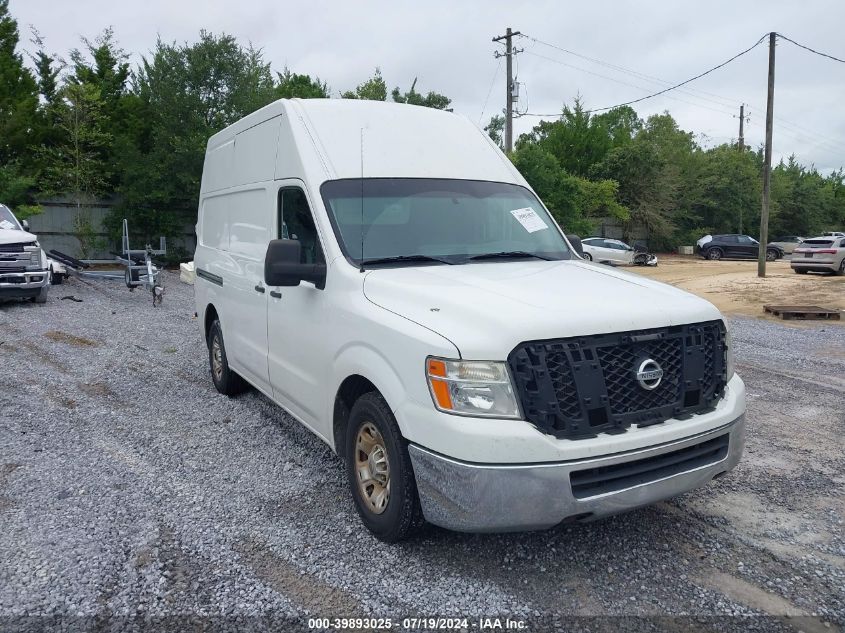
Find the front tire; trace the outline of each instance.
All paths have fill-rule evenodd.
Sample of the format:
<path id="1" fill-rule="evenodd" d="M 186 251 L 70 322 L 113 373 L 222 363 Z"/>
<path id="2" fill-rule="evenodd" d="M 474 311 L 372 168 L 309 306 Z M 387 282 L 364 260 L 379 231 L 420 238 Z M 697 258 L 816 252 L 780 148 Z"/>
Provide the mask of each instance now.
<path id="1" fill-rule="evenodd" d="M 344 454 L 350 490 L 358 513 L 363 523 L 379 540 L 389 543 L 394 543 L 412 536 L 424 523 L 411 462 L 406 443 L 387 403 L 376 391 L 361 395 L 352 407 L 347 428 Z"/>
<path id="2" fill-rule="evenodd" d="M 593 258 L 591 254 L 587 252 L 584 252 L 583 254 L 583 258 L 588 261 L 593 261 Z"/>
<path id="3" fill-rule="evenodd" d="M 723 254 L 722 249 L 714 247 L 710 249 L 707 253 L 707 259 L 714 261 L 722 260 Z"/>
<path id="4" fill-rule="evenodd" d="M 794 269 L 797 274 L 807 274 L 809 270 L 800 268 L 796 268 Z"/>
<path id="5" fill-rule="evenodd" d="M 766 260 L 771 262 L 776 260 L 780 257 L 779 256 L 778 252 L 770 249 L 766 251 Z"/>
<path id="6" fill-rule="evenodd" d="M 213 384 L 219 393 L 229 396 L 234 396 L 246 390 L 247 386 L 244 380 L 229 367 L 224 344 L 221 326 L 219 320 L 215 320 L 210 327 L 208 341 L 209 359 Z"/>
<path id="7" fill-rule="evenodd" d="M 37 304 L 46 304 L 47 300 L 49 288 L 49 283 L 40 288 L 39 293 L 32 298 L 33 302 Z"/>

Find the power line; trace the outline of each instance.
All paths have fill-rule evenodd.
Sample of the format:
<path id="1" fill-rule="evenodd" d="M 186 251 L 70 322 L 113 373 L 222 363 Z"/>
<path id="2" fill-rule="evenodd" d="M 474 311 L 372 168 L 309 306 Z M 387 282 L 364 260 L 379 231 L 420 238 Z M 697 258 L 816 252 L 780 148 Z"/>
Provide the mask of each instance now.
<path id="1" fill-rule="evenodd" d="M 799 43 L 780 33 L 776 33 L 777 37 L 781 38 L 792 43 L 797 46 L 813 53 L 820 56 L 825 57 L 830 59 L 841 63 L 845 63 L 845 60 L 836 57 L 816 50 L 805 45 Z"/>
<path id="2" fill-rule="evenodd" d="M 487 106 L 498 74 L 501 67 L 501 58 L 499 58 L 497 66 L 495 71 L 486 97 L 479 117 L 479 126 L 481 123 Z"/>
<path id="3" fill-rule="evenodd" d="M 601 78 L 623 85 L 649 92 L 651 89 L 592 71 L 566 62 L 539 54 L 532 51 L 525 51 L 525 55 L 530 55 Z M 733 117 L 733 113 L 726 110 L 721 110 L 708 106 L 675 97 L 667 97 L 667 98 L 723 114 L 729 114 Z M 558 116 L 560 115 L 543 115 L 523 113 L 519 116 Z M 713 102 L 721 106 L 725 106 L 717 102 Z M 694 94 L 692 98 L 698 98 Z"/>
<path id="4" fill-rule="evenodd" d="M 699 74 L 679 83 L 654 93 L 635 99 L 611 106 L 596 108 L 584 111 L 585 114 L 605 111 L 624 106 L 633 104 L 656 97 L 681 87 L 709 74 L 725 66 L 751 51 L 766 39 L 769 35 L 767 34 L 762 37 L 750 47 L 744 50 L 725 61 Z M 549 114 L 527 113 L 526 116 L 537 116 L 542 117 L 561 116 L 561 113 L 553 114 Z"/>
<path id="5" fill-rule="evenodd" d="M 569 49 L 523 34 L 522 37 L 529 39 L 535 43 L 540 44 L 591 62 L 611 69 L 622 73 L 629 74 L 652 83 L 671 86 L 672 82 L 628 68 L 575 52 Z M 736 100 L 699 89 L 690 88 L 689 90 L 680 90 L 680 91 L 700 99 L 707 100 L 722 106 L 733 108 Z M 715 99 L 700 96 L 692 93 L 699 93 L 711 97 L 715 97 Z"/>
<path id="6" fill-rule="evenodd" d="M 660 84 L 668 86 L 672 83 L 664 79 L 580 53 L 564 47 L 521 33 L 522 38 L 529 40 L 534 44 L 539 44 L 607 68 L 642 79 L 651 83 Z M 790 126 L 801 132 L 803 140 L 813 141 L 817 145 L 825 145 L 829 148 L 834 148 L 838 151 L 843 151 L 839 141 L 819 132 L 775 115 L 774 119 L 786 126 Z M 694 88 L 678 89 L 678 92 L 688 95 L 692 98 L 712 103 L 732 110 L 735 106 L 735 100 L 726 96 Z M 558 59 L 543 56 L 533 51 L 526 51 L 526 53 L 556 63 L 624 85 L 635 87 L 645 91 L 650 90 L 642 86 L 635 85 L 570 64 Z M 676 97 L 667 97 L 677 101 L 721 113 L 722 111 Z M 526 107 L 526 111 L 518 116 L 529 115 Z M 559 114 L 544 116 L 559 116 Z M 707 95 L 713 99 L 700 95 Z"/>

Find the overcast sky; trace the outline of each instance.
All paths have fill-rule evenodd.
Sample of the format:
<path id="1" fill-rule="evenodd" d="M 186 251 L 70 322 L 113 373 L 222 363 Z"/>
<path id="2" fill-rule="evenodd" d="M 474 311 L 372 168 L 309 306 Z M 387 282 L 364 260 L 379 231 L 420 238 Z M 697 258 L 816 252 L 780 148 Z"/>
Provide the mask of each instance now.
<path id="1" fill-rule="evenodd" d="M 41 32 L 48 49 L 67 57 L 67 51 L 79 45 L 81 36 L 93 37 L 111 25 L 121 46 L 137 61 L 152 48 L 158 35 L 165 41 L 194 41 L 200 29 L 229 33 L 260 48 L 276 71 L 288 66 L 294 71 L 318 76 L 329 84 L 335 96 L 365 80 L 379 66 L 390 88 L 398 85 L 405 91 L 416 76 L 419 91 L 435 90 L 451 97 L 455 110 L 483 123 L 504 108 L 504 66 L 492 54 L 501 47 L 490 41 L 509 26 L 533 38 L 572 51 L 567 53 L 530 39 L 519 38 L 517 45 L 526 50 L 516 58 L 521 91 L 519 111 L 554 114 L 579 93 L 587 107 L 608 106 L 649 94 L 667 85 L 644 76 L 677 83 L 719 64 L 774 30 L 816 49 L 845 59 L 845 4 L 842 0 L 741 2 L 617 1 L 566 2 L 544 1 L 389 1 L 181 0 L 10 0 L 10 10 L 19 23 L 26 47 L 31 24 Z M 845 65 L 812 54 L 786 42 L 778 41 L 774 147 L 776 159 L 794 152 L 804 164 L 812 163 L 825 172 L 845 164 Z M 756 148 L 763 140 L 765 117 L 767 46 L 761 45 L 728 66 L 677 91 L 634 105 L 641 117 L 668 109 L 684 129 L 706 136 L 699 141 L 708 146 L 737 138 L 739 104 L 747 103 L 746 142 Z M 540 119 L 524 115 L 515 122 L 517 132 L 527 131 Z M 606 64 L 624 67 L 640 75 L 617 71 Z M 571 54 L 598 59 L 603 65 Z"/>

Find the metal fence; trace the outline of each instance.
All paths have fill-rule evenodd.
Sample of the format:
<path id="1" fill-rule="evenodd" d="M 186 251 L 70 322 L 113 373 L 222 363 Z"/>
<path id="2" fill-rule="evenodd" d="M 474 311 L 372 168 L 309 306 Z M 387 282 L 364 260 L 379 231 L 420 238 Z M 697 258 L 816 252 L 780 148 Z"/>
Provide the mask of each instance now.
<path id="1" fill-rule="evenodd" d="M 80 207 L 65 199 L 50 199 L 38 201 L 42 212 L 29 218 L 30 231 L 37 235 L 44 250 L 56 250 L 78 258 L 85 256 L 90 259 L 112 259 L 120 250 L 120 237 L 115 238 L 105 231 L 103 223 L 107 216 L 116 205 L 115 200 L 98 200 Z M 168 248 L 175 252 L 180 248 L 192 254 L 196 246 L 196 236 L 193 226 L 186 225 L 181 233 L 174 238 L 168 238 Z M 90 225 L 90 248 L 87 254 L 83 253 L 77 219 L 81 212 Z M 158 244 L 157 239 L 154 246 Z"/>

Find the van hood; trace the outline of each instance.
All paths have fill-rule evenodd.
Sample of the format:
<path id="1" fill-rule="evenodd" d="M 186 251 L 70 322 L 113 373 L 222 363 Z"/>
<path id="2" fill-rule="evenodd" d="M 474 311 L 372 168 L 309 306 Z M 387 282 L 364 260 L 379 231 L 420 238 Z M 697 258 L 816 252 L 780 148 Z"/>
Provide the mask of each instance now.
<path id="1" fill-rule="evenodd" d="M 16 229 L 8 229 L 0 228 L 0 245 L 35 242 L 37 240 L 37 236 L 31 233 Z"/>
<path id="2" fill-rule="evenodd" d="M 373 303 L 436 332 L 450 340 L 459 350 L 461 357 L 482 360 L 503 360 L 519 342 L 644 329 L 719 319 L 722 315 L 712 304 L 696 296 L 663 283 L 603 265 L 576 260 L 553 262 L 533 260 L 514 262 L 494 262 L 459 265 L 439 265 L 369 270 L 364 280 L 364 294 Z"/>

